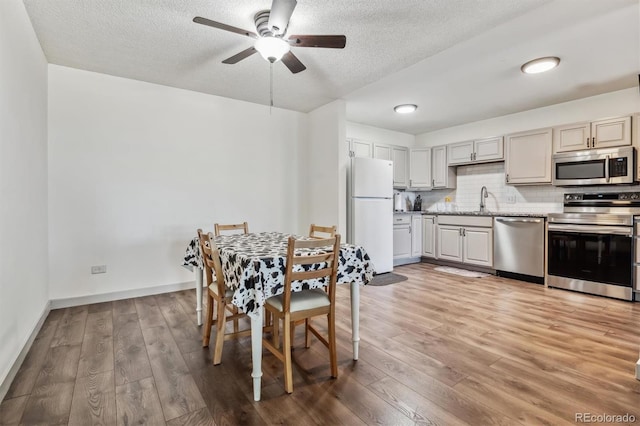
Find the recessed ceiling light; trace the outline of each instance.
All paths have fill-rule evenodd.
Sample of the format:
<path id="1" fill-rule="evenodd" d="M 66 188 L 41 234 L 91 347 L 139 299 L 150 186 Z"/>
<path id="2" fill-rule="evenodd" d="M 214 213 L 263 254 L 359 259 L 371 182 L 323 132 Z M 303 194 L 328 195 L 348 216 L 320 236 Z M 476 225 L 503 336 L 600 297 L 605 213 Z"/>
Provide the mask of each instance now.
<path id="1" fill-rule="evenodd" d="M 414 112 L 417 108 L 417 105 L 413 104 L 401 104 L 403 105 L 398 105 L 394 107 L 394 111 L 401 114 L 405 114 Z"/>
<path id="2" fill-rule="evenodd" d="M 545 57 L 532 60 L 522 65 L 521 69 L 523 73 L 532 74 L 540 73 L 548 71 L 558 66 L 560 59 L 557 57 Z"/>

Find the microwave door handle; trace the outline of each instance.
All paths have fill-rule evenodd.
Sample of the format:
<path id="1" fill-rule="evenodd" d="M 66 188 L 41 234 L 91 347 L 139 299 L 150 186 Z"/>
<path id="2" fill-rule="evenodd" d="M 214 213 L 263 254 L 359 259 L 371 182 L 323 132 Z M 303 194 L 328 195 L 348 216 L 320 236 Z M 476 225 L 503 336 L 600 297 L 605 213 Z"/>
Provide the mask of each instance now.
<path id="1" fill-rule="evenodd" d="M 609 161 L 610 157 L 608 154 L 605 159 L 605 175 L 606 183 L 608 183 L 610 182 L 609 165 Z"/>

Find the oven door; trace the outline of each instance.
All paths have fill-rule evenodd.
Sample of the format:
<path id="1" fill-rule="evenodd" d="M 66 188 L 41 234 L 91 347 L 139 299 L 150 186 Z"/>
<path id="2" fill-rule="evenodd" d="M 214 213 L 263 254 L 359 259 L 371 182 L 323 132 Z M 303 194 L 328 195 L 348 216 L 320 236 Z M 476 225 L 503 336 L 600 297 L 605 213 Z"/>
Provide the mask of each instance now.
<path id="1" fill-rule="evenodd" d="M 559 224 L 548 224 L 548 275 L 572 279 L 628 287 L 632 287 L 633 281 L 632 277 L 633 263 L 633 232 L 631 227 Z"/>

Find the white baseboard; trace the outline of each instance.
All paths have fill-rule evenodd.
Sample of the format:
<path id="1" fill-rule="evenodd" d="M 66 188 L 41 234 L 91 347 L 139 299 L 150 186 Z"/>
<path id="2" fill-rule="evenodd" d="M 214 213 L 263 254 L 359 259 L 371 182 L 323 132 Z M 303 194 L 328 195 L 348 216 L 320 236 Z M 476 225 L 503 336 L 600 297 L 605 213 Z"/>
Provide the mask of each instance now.
<path id="1" fill-rule="evenodd" d="M 83 305 L 88 304 L 99 303 L 125 299 L 159 294 L 190 289 L 195 289 L 195 281 L 157 286 L 137 289 L 91 295 L 77 297 L 56 299 L 51 299 L 51 309 L 56 309 Z"/>
<path id="2" fill-rule="evenodd" d="M 49 300 L 45 305 L 40 317 L 23 345 L 23 347 L 4 378 L 0 384 L 0 402 L 3 400 L 7 393 L 12 382 L 16 375 L 33 343 L 49 313 L 51 309 L 51 303 Z"/>

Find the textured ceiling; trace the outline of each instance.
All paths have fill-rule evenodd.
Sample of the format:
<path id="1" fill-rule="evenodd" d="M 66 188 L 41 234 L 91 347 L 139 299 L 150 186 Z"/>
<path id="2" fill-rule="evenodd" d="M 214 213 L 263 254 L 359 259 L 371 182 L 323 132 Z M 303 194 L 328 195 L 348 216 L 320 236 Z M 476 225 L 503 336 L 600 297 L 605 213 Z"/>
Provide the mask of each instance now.
<path id="1" fill-rule="evenodd" d="M 346 49 L 292 48 L 308 69 L 294 76 L 280 62 L 274 65 L 274 104 L 278 107 L 307 112 L 338 98 L 346 99 L 348 120 L 409 133 L 417 133 L 635 85 L 639 69 L 638 0 L 398 0 L 393 2 L 374 0 L 299 0 L 290 22 L 288 34 L 346 34 Z M 269 101 L 269 63 L 256 54 L 232 66 L 220 62 L 253 44 L 248 37 L 192 23 L 196 15 L 252 31 L 255 12 L 270 8 L 271 0 L 23 0 L 48 61 L 57 64 L 268 105 Z M 521 62 L 547 53 L 563 57 L 562 66 L 548 75 L 552 84 L 543 86 L 540 76 L 532 86 L 519 71 Z M 420 105 L 417 115 L 399 118 L 390 109 L 397 103 L 409 101 Z"/>

